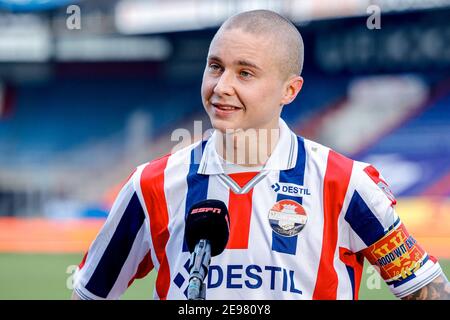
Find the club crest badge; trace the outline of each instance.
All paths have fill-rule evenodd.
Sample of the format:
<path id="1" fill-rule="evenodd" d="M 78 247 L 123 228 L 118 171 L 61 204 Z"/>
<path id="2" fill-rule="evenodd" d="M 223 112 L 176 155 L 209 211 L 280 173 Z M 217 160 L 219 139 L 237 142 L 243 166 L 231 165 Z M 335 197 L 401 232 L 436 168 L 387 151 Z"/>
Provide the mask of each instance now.
<path id="1" fill-rule="evenodd" d="M 268 216 L 270 225 L 273 231 L 282 236 L 291 237 L 297 235 L 304 227 L 307 221 L 307 217 L 306 212 L 302 205 L 292 200 L 287 199 L 276 202 L 274 205 L 269 211 L 269 215 Z"/>

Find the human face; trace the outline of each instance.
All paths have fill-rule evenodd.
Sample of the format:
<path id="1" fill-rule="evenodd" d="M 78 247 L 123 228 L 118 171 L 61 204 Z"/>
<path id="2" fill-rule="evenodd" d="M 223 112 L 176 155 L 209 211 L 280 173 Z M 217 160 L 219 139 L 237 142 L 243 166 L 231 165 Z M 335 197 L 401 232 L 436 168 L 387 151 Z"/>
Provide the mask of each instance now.
<path id="1" fill-rule="evenodd" d="M 229 30 L 220 30 L 211 43 L 204 72 L 201 91 L 203 105 L 210 118 L 213 127 L 224 133 L 229 129 L 237 130 L 242 129 L 278 129 L 278 121 L 286 94 L 286 82 L 280 72 L 278 59 L 274 51 L 273 39 L 244 32 L 240 29 L 231 29 Z"/>

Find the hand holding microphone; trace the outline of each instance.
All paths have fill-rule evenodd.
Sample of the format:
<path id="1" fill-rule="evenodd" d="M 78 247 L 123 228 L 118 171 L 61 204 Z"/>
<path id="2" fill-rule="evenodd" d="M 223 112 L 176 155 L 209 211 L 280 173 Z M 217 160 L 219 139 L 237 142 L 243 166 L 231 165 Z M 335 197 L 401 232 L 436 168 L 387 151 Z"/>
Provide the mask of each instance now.
<path id="1" fill-rule="evenodd" d="M 185 230 L 185 237 L 188 248 L 191 253 L 190 264 L 190 275 L 188 291 L 188 300 L 204 300 L 206 290 L 203 282 L 208 272 L 211 256 L 216 256 L 223 252 L 227 244 L 229 236 L 229 218 L 228 211 L 224 203 L 219 200 L 204 200 L 192 206 L 186 219 Z"/>

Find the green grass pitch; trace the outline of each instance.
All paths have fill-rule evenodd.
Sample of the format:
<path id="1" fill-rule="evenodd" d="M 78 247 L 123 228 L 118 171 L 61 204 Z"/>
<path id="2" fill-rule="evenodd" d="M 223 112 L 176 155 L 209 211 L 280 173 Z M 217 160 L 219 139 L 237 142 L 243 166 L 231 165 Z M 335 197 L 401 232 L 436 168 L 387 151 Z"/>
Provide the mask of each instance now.
<path id="1" fill-rule="evenodd" d="M 0 299 L 24 299 L 65 300 L 70 298 L 71 294 L 70 285 L 74 266 L 78 264 L 82 258 L 82 254 L 0 254 Z M 376 272 L 367 268 L 368 264 L 366 261 L 360 292 L 360 299 L 395 299 L 388 290 L 386 286 Z M 121 299 L 136 299 L 141 300 L 152 299 L 153 295 L 153 285 L 156 273 L 152 271 L 146 278 L 136 280 Z M 444 269 L 446 274 L 450 276 L 450 260 L 442 260 L 441 258 L 440 263 Z"/>

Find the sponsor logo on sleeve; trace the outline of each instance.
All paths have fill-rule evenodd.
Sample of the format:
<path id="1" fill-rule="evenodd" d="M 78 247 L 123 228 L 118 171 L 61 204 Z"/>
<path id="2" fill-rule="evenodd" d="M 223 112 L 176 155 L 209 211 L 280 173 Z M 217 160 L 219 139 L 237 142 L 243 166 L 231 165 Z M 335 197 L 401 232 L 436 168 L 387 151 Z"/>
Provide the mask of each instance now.
<path id="1" fill-rule="evenodd" d="M 391 202 L 392 206 L 396 204 L 396 200 L 394 195 L 387 183 L 381 177 L 379 172 L 374 167 L 370 165 L 364 169 L 364 171 L 374 182 L 383 192 Z"/>

